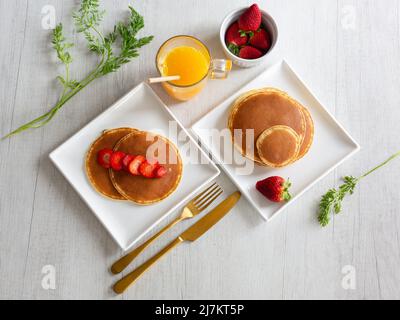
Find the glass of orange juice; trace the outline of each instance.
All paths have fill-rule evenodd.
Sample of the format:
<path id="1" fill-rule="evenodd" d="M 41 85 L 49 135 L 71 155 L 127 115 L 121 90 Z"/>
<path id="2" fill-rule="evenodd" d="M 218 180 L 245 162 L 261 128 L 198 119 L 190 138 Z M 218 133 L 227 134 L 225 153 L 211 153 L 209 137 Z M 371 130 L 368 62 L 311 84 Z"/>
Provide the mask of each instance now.
<path id="1" fill-rule="evenodd" d="M 208 79 L 226 79 L 232 67 L 232 63 L 230 60 L 218 59 L 212 59 L 208 48 L 199 40 L 191 36 L 183 35 L 176 36 L 166 41 L 160 48 L 157 54 L 156 61 L 157 68 L 162 77 L 173 76 L 180 76 L 181 79 L 162 83 L 163 87 L 169 95 L 176 99 L 183 101 L 189 100 L 202 91 L 206 84 Z"/>

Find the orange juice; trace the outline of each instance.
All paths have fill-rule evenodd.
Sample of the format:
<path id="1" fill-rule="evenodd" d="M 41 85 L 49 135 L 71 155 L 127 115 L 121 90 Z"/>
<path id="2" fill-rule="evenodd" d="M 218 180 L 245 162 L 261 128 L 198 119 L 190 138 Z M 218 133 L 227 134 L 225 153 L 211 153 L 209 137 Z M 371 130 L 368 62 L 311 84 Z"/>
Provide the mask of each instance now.
<path id="1" fill-rule="evenodd" d="M 182 78 L 180 80 L 172 81 L 171 83 L 178 86 L 189 86 L 198 83 L 204 78 L 205 78 L 209 71 L 210 61 L 210 57 L 206 57 L 202 52 L 193 47 L 187 46 L 180 46 L 171 50 L 166 56 L 164 61 L 162 70 L 163 76 L 173 76 L 178 75 Z"/>
<path id="2" fill-rule="evenodd" d="M 212 59 L 208 48 L 199 40 L 191 36 L 182 35 L 169 38 L 160 48 L 156 57 L 156 66 L 161 76 L 181 76 L 179 81 L 163 82 L 162 85 L 167 93 L 172 97 L 181 101 L 186 101 L 191 99 L 202 91 L 207 83 L 208 79 L 225 79 L 230 71 L 233 63 L 229 60 L 217 59 Z"/>

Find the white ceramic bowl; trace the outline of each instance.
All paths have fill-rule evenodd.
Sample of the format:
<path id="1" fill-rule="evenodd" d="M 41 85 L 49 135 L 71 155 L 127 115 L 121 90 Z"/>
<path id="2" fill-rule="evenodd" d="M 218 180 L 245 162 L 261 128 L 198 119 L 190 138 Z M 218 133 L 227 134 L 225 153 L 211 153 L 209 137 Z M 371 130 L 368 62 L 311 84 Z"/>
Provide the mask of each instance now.
<path id="1" fill-rule="evenodd" d="M 232 60 L 234 64 L 240 67 L 247 68 L 253 67 L 261 64 L 266 61 L 266 60 L 276 45 L 278 40 L 278 30 L 277 25 L 273 18 L 269 14 L 263 10 L 261 10 L 262 16 L 262 23 L 267 29 L 271 37 L 271 47 L 265 55 L 258 59 L 243 59 L 237 56 L 230 52 L 226 44 L 225 39 L 226 31 L 234 22 L 238 20 L 241 15 L 249 8 L 244 6 L 243 8 L 237 9 L 228 14 L 223 21 L 220 30 L 220 41 L 225 53 L 228 58 Z"/>

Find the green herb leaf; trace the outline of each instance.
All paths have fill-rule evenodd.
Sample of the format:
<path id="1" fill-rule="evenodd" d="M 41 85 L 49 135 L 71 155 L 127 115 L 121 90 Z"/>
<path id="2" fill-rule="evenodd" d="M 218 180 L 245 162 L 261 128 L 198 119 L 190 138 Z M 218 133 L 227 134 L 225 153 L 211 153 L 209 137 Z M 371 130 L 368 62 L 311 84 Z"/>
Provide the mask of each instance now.
<path id="1" fill-rule="evenodd" d="M 88 43 L 88 46 L 89 50 L 98 54 L 102 54 L 104 51 L 104 46 L 101 42 L 99 38 L 94 36 L 90 31 L 86 30 L 82 32 L 83 33 Z"/>
<path id="2" fill-rule="evenodd" d="M 338 214 L 342 212 L 342 204 L 345 197 L 349 195 L 353 195 L 358 184 L 361 180 L 387 164 L 396 158 L 400 156 L 400 152 L 395 154 L 381 164 L 369 171 L 365 174 L 358 178 L 352 176 L 348 176 L 344 177 L 344 183 L 337 189 L 331 189 L 322 197 L 319 205 L 318 220 L 322 227 L 326 227 L 330 223 L 330 219 L 332 214 Z"/>
<path id="3" fill-rule="evenodd" d="M 342 209 L 342 202 L 347 195 L 352 195 L 358 182 L 356 178 L 350 176 L 344 178 L 344 184 L 339 187 L 339 189 L 331 189 L 322 197 L 319 208 L 319 215 L 318 219 L 321 225 L 324 227 L 328 225 L 330 221 L 330 217 L 332 212 L 336 214 L 341 213 Z"/>
<path id="4" fill-rule="evenodd" d="M 105 15 L 105 11 L 99 9 L 100 5 L 98 0 L 82 0 L 80 10 L 72 14 L 75 21 L 77 27 L 77 31 L 81 33 L 99 25 Z"/>
<path id="5" fill-rule="evenodd" d="M 106 48 L 109 53 L 109 58 L 102 68 L 100 72 L 103 75 L 116 71 L 124 64 L 128 63 L 134 58 L 138 56 L 138 49 L 148 44 L 153 40 L 153 36 L 145 37 L 137 39 L 136 36 L 139 31 L 144 27 L 144 18 L 136 12 L 132 7 L 129 7 L 131 13 L 129 21 L 127 23 L 119 22 L 116 26 L 113 33 L 110 34 L 105 40 L 105 44 Z M 118 36 L 121 38 L 121 50 L 119 56 L 114 56 L 113 54 L 111 45 L 115 42 Z"/>
<path id="6" fill-rule="evenodd" d="M 72 48 L 74 44 L 66 42 L 66 40 L 63 34 L 63 26 L 60 22 L 53 31 L 53 37 L 52 41 L 53 47 L 56 51 L 58 57 L 61 62 L 65 64 L 69 64 L 72 63 L 72 59 L 71 54 L 66 50 Z"/>

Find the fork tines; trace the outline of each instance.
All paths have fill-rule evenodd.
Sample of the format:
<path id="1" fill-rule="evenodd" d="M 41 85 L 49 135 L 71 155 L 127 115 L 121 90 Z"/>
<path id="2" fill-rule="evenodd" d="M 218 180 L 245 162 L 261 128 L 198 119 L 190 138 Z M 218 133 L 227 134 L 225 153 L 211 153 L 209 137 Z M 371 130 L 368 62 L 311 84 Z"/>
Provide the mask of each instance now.
<path id="1" fill-rule="evenodd" d="M 208 188 L 192 200 L 192 204 L 200 211 L 204 210 L 223 193 L 223 191 L 221 187 L 216 183 L 214 183 Z"/>

